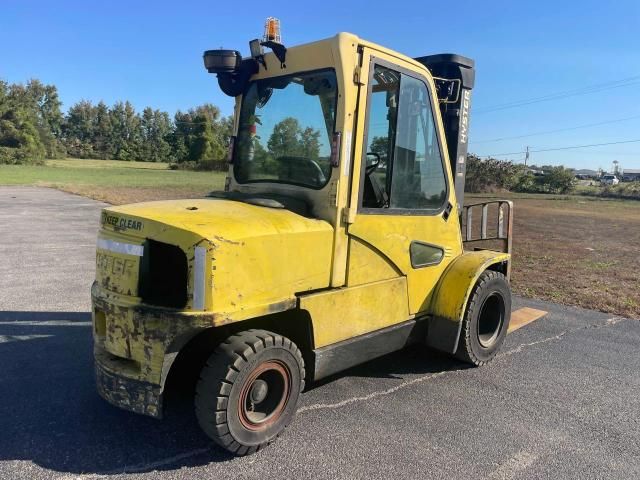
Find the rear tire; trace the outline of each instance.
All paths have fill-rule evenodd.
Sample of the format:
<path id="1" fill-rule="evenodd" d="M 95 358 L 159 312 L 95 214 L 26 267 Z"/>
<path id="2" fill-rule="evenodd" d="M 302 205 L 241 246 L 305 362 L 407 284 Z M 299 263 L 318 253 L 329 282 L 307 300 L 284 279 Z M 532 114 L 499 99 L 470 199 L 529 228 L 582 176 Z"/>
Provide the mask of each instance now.
<path id="1" fill-rule="evenodd" d="M 292 420 L 295 415 L 300 394 L 304 387 L 305 370 L 301 352 L 293 342 L 285 337 L 265 330 L 248 330 L 231 336 L 219 346 L 209 358 L 201 373 L 196 389 L 195 407 L 197 419 L 203 431 L 219 445 L 233 454 L 241 456 L 253 453 L 273 441 Z"/>
<path id="2" fill-rule="evenodd" d="M 476 366 L 481 366 L 491 361 L 496 355 L 503 343 L 508 329 L 511 312 L 511 292 L 509 284 L 506 278 L 502 273 L 488 270 L 482 273 L 472 291 L 463 322 L 456 357 L 461 360 Z"/>

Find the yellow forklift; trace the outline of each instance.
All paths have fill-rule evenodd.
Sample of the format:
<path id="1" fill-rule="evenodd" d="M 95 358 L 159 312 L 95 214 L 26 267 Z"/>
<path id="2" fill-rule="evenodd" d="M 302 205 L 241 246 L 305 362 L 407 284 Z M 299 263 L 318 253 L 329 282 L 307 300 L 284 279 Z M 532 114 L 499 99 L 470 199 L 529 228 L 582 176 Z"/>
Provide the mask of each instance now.
<path id="1" fill-rule="evenodd" d="M 195 412 L 202 429 L 219 445 L 237 455 L 251 454 L 272 441 L 293 420 L 304 385 L 414 343 L 448 353 L 471 365 L 482 366 L 494 357 L 504 341 L 511 315 L 510 268 L 512 205 L 504 200 L 463 207 L 471 92 L 474 81 L 474 61 L 458 55 L 445 54 L 411 58 L 346 33 L 304 45 L 285 47 L 280 40 L 277 21 L 269 18 L 264 38 L 250 42 L 250 56 L 243 58 L 237 50 L 212 50 L 204 52 L 204 64 L 225 94 L 235 97 L 234 135 L 230 142 L 229 167 L 224 190 L 200 199 L 150 202 L 103 209 L 97 244 L 96 279 L 92 287 L 95 365 L 98 393 L 112 404 L 140 414 L 162 418 L 165 388 L 172 378 L 194 376 Z"/>

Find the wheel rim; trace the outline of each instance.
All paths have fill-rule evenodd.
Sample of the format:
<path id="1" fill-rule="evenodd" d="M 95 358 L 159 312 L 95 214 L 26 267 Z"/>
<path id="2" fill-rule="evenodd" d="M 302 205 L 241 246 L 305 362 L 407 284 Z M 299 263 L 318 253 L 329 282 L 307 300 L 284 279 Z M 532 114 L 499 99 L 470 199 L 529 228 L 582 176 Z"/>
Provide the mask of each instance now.
<path id="1" fill-rule="evenodd" d="M 250 430 L 260 430 L 265 429 L 274 424 L 281 416 L 288 402 L 291 389 L 291 373 L 285 364 L 276 360 L 270 360 L 257 366 L 249 376 L 244 384 L 238 400 L 238 408 L 240 421 L 244 427 Z"/>
<path id="2" fill-rule="evenodd" d="M 478 325 L 477 334 L 480 345 L 485 348 L 489 348 L 495 344 L 501 332 L 504 321 L 505 313 L 505 305 L 503 297 L 498 293 L 493 293 L 487 297 L 483 303 L 478 320 Z"/>

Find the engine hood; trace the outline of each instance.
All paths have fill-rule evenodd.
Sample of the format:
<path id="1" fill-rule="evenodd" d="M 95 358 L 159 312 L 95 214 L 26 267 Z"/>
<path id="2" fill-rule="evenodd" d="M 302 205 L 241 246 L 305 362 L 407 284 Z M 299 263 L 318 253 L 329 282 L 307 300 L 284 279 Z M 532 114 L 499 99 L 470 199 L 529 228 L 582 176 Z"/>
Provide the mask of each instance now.
<path id="1" fill-rule="evenodd" d="M 207 198 L 202 199 L 152 202 L 105 208 L 102 213 L 99 254 L 107 258 L 100 261 L 97 277 L 98 283 L 116 293 L 136 296 L 137 269 L 138 261 L 145 262 L 150 240 L 176 246 L 183 250 L 188 262 L 188 301 L 187 309 L 213 311 L 219 324 L 253 317 L 295 307 L 298 293 L 329 287 L 333 244 L 333 227 L 326 221 L 308 218 L 285 209 L 260 206 L 227 199 Z M 113 271 L 111 265 L 122 265 L 124 261 L 130 268 L 123 273 Z M 146 261 L 163 263 L 166 259 L 161 255 Z M 140 258 L 129 254 L 131 248 L 137 249 Z M 119 252 L 108 251 L 113 246 L 119 247 Z M 129 271 L 129 277 L 120 279 L 116 274 L 122 276 Z"/>
<path id="2" fill-rule="evenodd" d="M 264 207 L 237 201 L 214 198 L 147 202 L 106 208 L 102 214 L 101 222 L 104 229 L 111 230 L 132 236 L 150 238 L 169 227 L 179 229 L 212 241 L 219 239 L 236 241 L 257 236 L 293 233 L 314 232 L 332 232 L 333 228 L 325 221 L 307 218 L 285 209 Z"/>

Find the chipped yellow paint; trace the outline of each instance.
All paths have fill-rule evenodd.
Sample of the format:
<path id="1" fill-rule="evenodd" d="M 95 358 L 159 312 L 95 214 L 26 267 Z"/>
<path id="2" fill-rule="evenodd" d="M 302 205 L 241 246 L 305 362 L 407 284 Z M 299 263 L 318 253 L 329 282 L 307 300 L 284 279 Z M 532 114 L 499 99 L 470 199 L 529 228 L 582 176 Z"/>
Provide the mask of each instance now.
<path id="1" fill-rule="evenodd" d="M 199 312 L 178 312 L 174 310 L 154 307 L 147 307 L 123 296 L 113 295 L 96 283 L 92 286 L 94 353 L 104 369 L 128 378 L 160 385 L 162 373 L 167 353 L 174 341 L 184 334 L 191 335 L 195 332 L 213 326 L 216 320 L 214 314 L 203 314 Z"/>
<path id="2" fill-rule="evenodd" d="M 336 289 L 300 297 L 300 308 L 308 311 L 312 319 L 313 326 L 315 347 L 318 348 L 376 330 L 409 319 L 407 300 L 407 285 L 405 276 L 392 279 L 349 288 Z"/>
<path id="3" fill-rule="evenodd" d="M 139 256 L 116 253 L 98 248 L 96 254 L 96 281 L 107 290 L 129 296 L 137 296 L 139 273 Z"/>
<path id="4" fill-rule="evenodd" d="M 508 330 L 509 334 L 510 333 L 535 321 L 544 316 L 549 312 L 528 307 L 524 307 L 512 312 Z"/>

